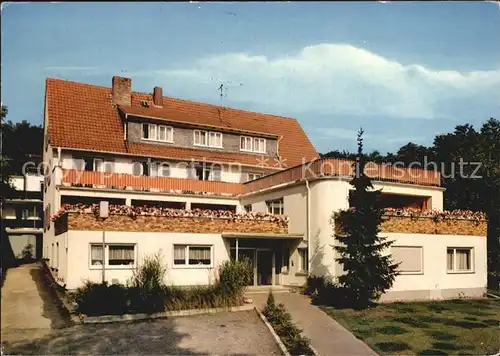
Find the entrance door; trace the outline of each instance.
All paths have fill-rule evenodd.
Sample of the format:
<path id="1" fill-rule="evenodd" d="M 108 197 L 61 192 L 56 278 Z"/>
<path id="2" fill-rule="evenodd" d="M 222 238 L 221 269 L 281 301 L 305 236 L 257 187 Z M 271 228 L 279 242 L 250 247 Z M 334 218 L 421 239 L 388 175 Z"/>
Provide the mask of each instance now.
<path id="1" fill-rule="evenodd" d="M 272 272 L 273 252 L 269 250 L 257 250 L 257 285 L 272 285 Z"/>

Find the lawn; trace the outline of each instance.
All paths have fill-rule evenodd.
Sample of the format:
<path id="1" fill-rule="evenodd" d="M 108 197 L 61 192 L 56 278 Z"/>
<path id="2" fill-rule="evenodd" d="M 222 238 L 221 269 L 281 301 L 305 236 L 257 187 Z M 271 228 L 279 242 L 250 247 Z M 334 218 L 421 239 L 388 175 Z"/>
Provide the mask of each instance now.
<path id="1" fill-rule="evenodd" d="M 323 310 L 365 342 L 373 349 L 380 354 L 406 355 L 446 355 L 450 354 L 485 355 L 498 353 L 500 349 L 500 299 L 469 300 L 461 299 L 448 301 L 382 304 L 366 310 L 336 309 L 329 307 L 322 307 Z"/>

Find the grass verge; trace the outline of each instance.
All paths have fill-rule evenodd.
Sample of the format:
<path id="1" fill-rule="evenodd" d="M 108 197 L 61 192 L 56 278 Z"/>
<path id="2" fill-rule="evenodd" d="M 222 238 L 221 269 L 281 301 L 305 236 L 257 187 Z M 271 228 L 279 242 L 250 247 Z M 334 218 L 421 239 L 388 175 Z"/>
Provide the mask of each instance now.
<path id="1" fill-rule="evenodd" d="M 323 310 L 380 354 L 403 355 L 450 355 L 454 354 L 487 355 L 498 353 L 500 349 L 500 299 L 470 300 L 460 299 L 447 301 L 381 304 L 364 310 L 338 309 L 322 306 Z"/>

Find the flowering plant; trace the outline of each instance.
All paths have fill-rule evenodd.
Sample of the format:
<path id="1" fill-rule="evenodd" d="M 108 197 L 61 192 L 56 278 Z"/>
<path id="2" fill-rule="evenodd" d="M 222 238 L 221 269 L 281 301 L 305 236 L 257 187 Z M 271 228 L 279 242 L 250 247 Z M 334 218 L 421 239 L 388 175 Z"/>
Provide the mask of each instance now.
<path id="1" fill-rule="evenodd" d="M 238 220 L 247 220 L 268 221 L 280 223 L 285 223 L 289 220 L 287 216 L 281 215 L 275 215 L 267 213 L 255 212 L 245 212 L 237 213 L 227 210 L 218 210 L 196 209 L 191 210 L 163 208 L 161 207 L 141 206 L 109 205 L 109 215 L 126 215 L 134 218 L 140 215 L 144 216 L 186 218 L 210 218 Z M 72 205 L 64 204 L 59 211 L 51 216 L 52 222 L 62 215 L 68 212 L 79 213 L 92 213 L 99 217 L 99 204 L 90 205 L 78 204 Z"/>

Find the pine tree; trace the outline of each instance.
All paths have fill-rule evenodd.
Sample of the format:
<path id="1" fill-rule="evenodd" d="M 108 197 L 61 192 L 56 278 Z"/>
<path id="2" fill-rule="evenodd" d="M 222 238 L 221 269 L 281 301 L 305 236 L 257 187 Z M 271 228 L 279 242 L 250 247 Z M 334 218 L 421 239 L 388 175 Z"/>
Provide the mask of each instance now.
<path id="1" fill-rule="evenodd" d="M 337 220 L 343 233 L 335 236 L 342 245 L 333 247 L 340 254 L 336 261 L 343 264 L 344 274 L 339 277 L 339 283 L 346 293 L 346 299 L 351 306 L 358 308 L 366 308 L 381 296 L 385 291 L 391 287 L 397 274 L 397 264 L 393 263 L 391 256 L 382 254 L 383 250 L 387 249 L 394 241 L 388 241 L 386 237 L 379 236 L 379 226 L 382 220 L 383 211 L 379 206 L 379 199 L 380 191 L 373 190 L 371 180 L 364 172 L 366 161 L 363 151 L 363 130 L 360 129 L 357 136 L 358 150 L 355 164 L 355 177 L 349 182 L 354 188 L 349 197 L 350 209 L 339 212 Z"/>

